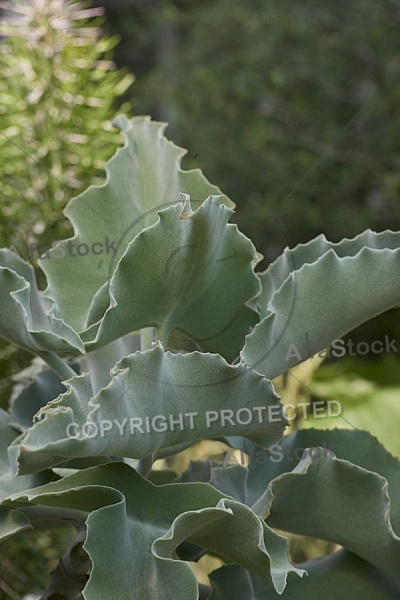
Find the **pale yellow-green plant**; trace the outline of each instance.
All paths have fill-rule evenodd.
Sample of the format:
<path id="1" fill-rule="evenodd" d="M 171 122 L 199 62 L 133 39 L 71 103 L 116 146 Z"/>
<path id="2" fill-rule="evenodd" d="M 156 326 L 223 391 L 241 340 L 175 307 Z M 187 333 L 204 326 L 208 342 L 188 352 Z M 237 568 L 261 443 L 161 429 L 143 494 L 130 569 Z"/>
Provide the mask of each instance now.
<path id="1" fill-rule="evenodd" d="M 21 255 L 23 243 L 40 240 L 45 245 L 63 237 L 68 225 L 66 220 L 60 219 L 60 212 L 69 199 L 90 183 L 101 182 L 103 164 L 113 153 L 121 138 L 111 125 L 116 101 L 122 97 L 134 80 L 133 75 L 116 69 L 113 59 L 113 49 L 119 41 L 117 36 L 103 35 L 101 29 L 103 8 L 90 8 L 88 2 L 64 2 L 60 0 L 17 0 L 0 4 L 5 11 L 0 30 L 3 39 L 0 45 L 0 177 L 1 184 L 0 215 L 0 237 L 3 245 L 14 244 Z M 119 107 L 124 113 L 130 110 L 131 102 L 127 101 Z"/>

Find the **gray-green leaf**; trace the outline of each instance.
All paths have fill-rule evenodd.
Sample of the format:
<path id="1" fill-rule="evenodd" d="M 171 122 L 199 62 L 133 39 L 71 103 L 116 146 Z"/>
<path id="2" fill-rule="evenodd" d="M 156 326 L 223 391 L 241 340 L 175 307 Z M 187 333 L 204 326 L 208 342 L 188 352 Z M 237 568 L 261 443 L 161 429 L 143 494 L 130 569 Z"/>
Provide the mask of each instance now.
<path id="1" fill-rule="evenodd" d="M 337 244 L 330 243 L 320 236 L 308 244 L 289 250 L 264 273 L 260 275 L 262 281 L 261 310 L 265 316 L 247 337 L 241 357 L 255 369 L 272 379 L 309 357 L 303 348 L 308 347 L 310 356 L 325 349 L 335 340 L 364 322 L 400 303 L 400 233 L 384 232 L 379 234 L 368 231 L 353 240 L 345 240 Z"/>
<path id="2" fill-rule="evenodd" d="M 216 438 L 232 434 L 243 435 L 266 447 L 277 442 L 283 434 L 286 422 L 279 399 L 271 382 L 241 363 L 233 367 L 218 355 L 197 353 L 177 354 L 166 352 L 158 343 L 151 351 L 137 352 L 123 359 L 115 366 L 111 383 L 94 396 L 89 375 L 71 378 L 65 384 L 70 390 L 44 407 L 35 417 L 35 425 L 28 430 L 13 452 L 19 451 L 19 473 L 25 473 L 60 464 L 71 456 L 75 458 L 113 455 L 139 459 L 164 448 L 187 444 L 206 438 Z"/>
<path id="3" fill-rule="evenodd" d="M 60 248 L 49 252 L 50 258 L 41 259 L 40 264 L 48 279 L 48 287 L 45 293 L 55 302 L 54 309 L 56 316 L 60 316 L 77 331 L 83 330 L 87 325 L 89 310 L 93 297 L 110 278 L 120 258 L 131 241 L 142 231 L 157 221 L 159 211 L 179 201 L 181 192 L 190 194 L 198 204 L 211 194 L 221 194 L 219 188 L 209 183 L 199 169 L 184 172 L 179 166 L 185 151 L 166 139 L 163 134 L 166 124 L 151 121 L 149 117 L 134 117 L 131 121 L 120 115 L 113 123 L 121 129 L 125 140 L 123 148 L 118 149 L 114 156 L 106 165 L 107 179 L 104 185 L 91 187 L 70 202 L 65 211 L 74 227 L 75 235 L 71 240 L 60 243 Z M 85 255 L 76 255 L 79 244 L 85 244 L 91 250 Z M 225 200 L 229 206 L 234 206 L 230 201 Z M 67 248 L 66 242 L 74 245 Z M 103 253 L 100 246 L 96 244 L 103 244 Z"/>

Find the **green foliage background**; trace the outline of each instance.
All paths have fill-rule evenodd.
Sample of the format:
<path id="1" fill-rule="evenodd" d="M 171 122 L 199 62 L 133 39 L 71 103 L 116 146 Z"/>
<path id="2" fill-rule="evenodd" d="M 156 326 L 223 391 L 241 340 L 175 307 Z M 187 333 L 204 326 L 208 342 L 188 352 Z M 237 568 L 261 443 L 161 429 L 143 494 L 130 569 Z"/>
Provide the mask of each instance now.
<path id="1" fill-rule="evenodd" d="M 100 27 L 104 20 L 100 9 L 87 9 L 87 3 L 57 0 L 25 2 L 18 0 L 9 5 L 0 32 L 4 37 L 0 46 L 0 156 L 1 200 L 0 240 L 2 246 L 13 244 L 21 256 L 25 244 L 36 242 L 45 246 L 65 237 L 70 232 L 66 220 L 60 219 L 60 212 L 70 198 L 78 194 L 81 188 L 102 181 L 104 162 L 109 159 L 120 139 L 111 124 L 117 106 L 115 101 L 129 88 L 134 79 L 131 74 L 117 70 L 112 60 L 113 50 L 119 39 L 118 35 L 102 35 Z M 130 110 L 132 101 L 121 106 L 122 111 Z"/>

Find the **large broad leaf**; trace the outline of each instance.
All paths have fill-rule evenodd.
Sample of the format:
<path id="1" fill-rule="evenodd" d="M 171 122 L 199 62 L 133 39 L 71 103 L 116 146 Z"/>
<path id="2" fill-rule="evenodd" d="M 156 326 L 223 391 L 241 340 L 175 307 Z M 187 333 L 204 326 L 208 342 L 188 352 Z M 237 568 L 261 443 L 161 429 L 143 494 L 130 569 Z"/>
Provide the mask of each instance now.
<path id="1" fill-rule="evenodd" d="M 221 193 L 219 188 L 210 184 L 199 170 L 183 171 L 180 167 L 181 158 L 187 152 L 166 139 L 162 134 L 167 124 L 150 121 L 150 117 L 135 117 L 131 121 L 120 115 L 114 124 L 122 130 L 125 140 L 124 147 L 119 149 L 111 160 L 106 164 L 107 180 L 103 186 L 92 186 L 78 197 L 72 200 L 65 211 L 74 226 L 75 234 L 68 242 L 61 242 L 59 249 L 49 251 L 49 258 L 45 255 L 40 264 L 48 279 L 46 294 L 55 301 L 54 313 L 60 316 L 78 332 L 86 327 L 90 307 L 94 294 L 110 279 L 119 259 L 131 242 L 142 230 L 157 222 L 157 212 L 179 201 L 181 192 L 190 194 L 197 203 L 202 202 L 208 195 Z M 82 246 L 80 257 L 77 253 L 77 247 L 83 243 L 90 250 L 85 256 L 86 248 Z M 225 200 L 229 206 L 234 206 L 230 201 Z"/>
<path id="2" fill-rule="evenodd" d="M 399 586 L 400 582 L 400 572 L 398 568 L 400 557 L 400 463 L 385 450 L 376 439 L 366 432 L 354 431 L 339 431 L 298 430 L 295 434 L 286 437 L 268 453 L 260 449 L 254 453 L 249 468 L 233 467 L 226 469 L 211 469 L 211 483 L 223 492 L 229 494 L 249 506 L 257 514 L 267 516 L 267 523 L 276 528 L 298 534 L 320 538 L 340 544 L 381 570 Z M 304 449 L 315 448 L 313 451 L 304 453 Z"/>
<path id="3" fill-rule="evenodd" d="M 187 541 L 215 552 L 227 560 L 235 562 L 263 578 L 280 593 L 285 587 L 288 573 L 293 572 L 301 576 L 304 572 L 294 568 L 287 560 L 287 540 L 273 531 L 249 509 L 242 504 L 228 498 L 207 484 L 178 484 L 154 486 L 126 464 L 114 463 L 86 470 L 36 490 L 14 496 L 7 501 L 11 508 L 30 503 L 91 512 L 87 520 L 87 537 L 84 547 L 92 562 L 90 578 L 84 592 L 85 600 L 113 600 L 118 589 L 118 600 L 131 600 L 133 591 L 138 598 L 158 600 L 160 593 L 167 600 L 198 600 L 198 590 L 196 579 L 188 563 L 173 559 L 174 552 L 182 542 Z"/>
<path id="4" fill-rule="evenodd" d="M 266 447 L 277 442 L 283 434 L 286 423 L 279 400 L 271 382 L 242 364 L 232 366 L 219 356 L 199 353 L 179 354 L 167 353 L 158 343 L 151 351 L 137 352 L 121 360 L 115 367 L 111 383 L 94 397 L 89 375 L 73 378 L 65 383 L 69 391 L 44 407 L 35 417 L 35 424 L 13 448 L 14 452 L 19 451 L 19 473 L 33 472 L 68 460 L 70 456 L 81 457 L 113 455 L 139 459 L 161 449 L 190 443 L 206 438 L 216 438 L 232 434 L 243 435 Z"/>
<path id="5" fill-rule="evenodd" d="M 311 355 L 323 350 L 335 340 L 367 320 L 395 306 L 400 303 L 400 233 L 385 232 L 380 234 L 367 231 L 362 236 L 336 244 L 330 243 L 320 236 L 308 244 L 289 250 L 264 273 L 260 275 L 263 287 L 261 299 L 262 313 L 266 315 L 247 338 L 242 353 L 242 359 L 271 379 L 308 358 L 306 347 Z"/>
<path id="6" fill-rule="evenodd" d="M 0 336 L 19 346 L 38 354 L 42 351 L 53 351 L 77 354 L 84 351 L 84 347 L 77 333 L 60 318 L 47 314 L 45 310 L 46 307 L 38 292 L 33 268 L 10 250 L 6 249 L 0 249 Z"/>
<path id="7" fill-rule="evenodd" d="M 257 576 L 236 565 L 223 566 L 209 575 L 213 590 L 208 600 L 269 600 L 281 598 L 285 600 L 308 600 L 320 598 L 324 600 L 341 600 L 349 598 L 361 598 L 365 600 L 397 600 L 399 596 L 399 589 L 392 584 L 379 570 L 357 556 L 345 550 L 340 550 L 331 556 L 312 560 L 299 566 L 305 569 L 308 575 L 301 579 L 289 576 L 287 586 L 282 595 L 276 594 L 267 583 Z"/>
<path id="8" fill-rule="evenodd" d="M 344 239 L 337 243 L 331 242 L 322 234 L 304 244 L 298 244 L 293 250 L 286 247 L 281 255 L 263 272 L 259 274 L 262 284 L 262 292 L 259 298 L 260 310 L 263 317 L 268 314 L 270 303 L 275 293 L 292 273 L 298 270 L 305 264 L 311 264 L 315 262 L 324 254 L 333 249 L 338 257 L 354 256 L 365 247 L 380 249 L 385 248 L 398 249 L 400 242 L 399 232 L 386 231 L 378 234 L 368 229 L 352 239 Z"/>
<path id="9" fill-rule="evenodd" d="M 253 244 L 232 224 L 227 223 L 232 211 L 221 204 L 222 196 L 211 196 L 193 213 L 187 197 L 184 205 L 177 204 L 159 213 L 159 222 L 142 232 L 130 245 L 118 265 L 109 285 L 109 308 L 101 321 L 82 334 L 87 349 L 91 350 L 110 342 L 124 334 L 149 326 L 157 327 L 157 336 L 166 344 L 173 329 L 178 330 L 202 349 L 220 353 L 229 361 L 237 357 L 245 336 L 258 319 L 258 312 L 245 304 L 259 294 L 261 289 L 259 280 L 253 270 L 258 258 Z M 93 302 L 104 306 L 104 294 L 100 294 Z M 92 313 L 102 313 L 92 306 Z"/>

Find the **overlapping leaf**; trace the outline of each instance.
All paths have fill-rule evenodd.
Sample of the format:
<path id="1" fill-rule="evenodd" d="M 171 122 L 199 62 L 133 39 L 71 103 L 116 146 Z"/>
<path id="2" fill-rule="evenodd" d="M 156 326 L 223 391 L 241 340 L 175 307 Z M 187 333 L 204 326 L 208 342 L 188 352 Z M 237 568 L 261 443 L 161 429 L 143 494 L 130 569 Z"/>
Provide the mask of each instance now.
<path id="1" fill-rule="evenodd" d="M 258 259 L 254 246 L 234 225 L 226 223 L 233 212 L 221 204 L 222 196 L 211 196 L 193 213 L 188 197 L 183 208 L 178 204 L 159 213 L 159 222 L 141 233 L 130 245 L 120 261 L 109 286 L 110 307 L 106 312 L 103 319 L 81 335 L 90 351 L 130 332 L 149 326 L 156 326 L 158 338 L 166 344 L 173 329 L 178 330 L 202 349 L 220 353 L 229 361 L 237 357 L 245 336 L 258 319 L 258 313 L 246 304 L 260 293 L 260 283 L 254 272 L 254 266 Z M 104 307 L 104 291 L 95 298 L 91 310 L 95 315 L 102 312 L 95 307 L 98 302 Z"/>
<path id="2" fill-rule="evenodd" d="M 13 448 L 13 452 L 19 452 L 19 468 L 21 473 L 37 471 L 66 461 L 72 455 L 76 458 L 81 457 L 113 455 L 139 459 L 160 449 L 186 444 L 206 438 L 216 438 L 232 434 L 243 435 L 266 447 L 277 442 L 282 435 L 286 424 L 279 398 L 270 382 L 242 364 L 232 366 L 219 356 L 199 353 L 179 354 L 167 353 L 158 343 L 154 348 L 145 352 L 137 352 L 123 359 L 115 366 L 111 383 L 94 396 L 90 378 L 87 374 L 71 379 L 64 384 L 70 389 L 56 400 L 46 405 L 35 417 L 35 424 Z"/>
<path id="3" fill-rule="evenodd" d="M 131 121 L 120 115 L 114 124 L 122 130 L 125 140 L 124 147 L 119 149 L 111 160 L 106 164 L 107 180 L 103 186 L 92 186 L 78 197 L 72 200 L 65 211 L 74 226 L 75 234 L 71 241 L 71 251 L 63 241 L 59 249 L 50 251 L 50 258 L 44 257 L 40 263 L 48 278 L 48 288 L 45 293 L 55 302 L 53 310 L 77 331 L 83 330 L 86 326 L 92 298 L 110 278 L 120 258 L 131 240 L 143 230 L 156 222 L 157 212 L 179 201 L 181 192 L 190 194 L 197 203 L 202 202 L 208 195 L 220 193 L 220 189 L 209 183 L 199 169 L 184 172 L 180 167 L 181 158 L 187 152 L 167 140 L 163 134 L 166 124 L 157 122 L 151 122 L 149 117 L 134 117 Z M 81 243 L 94 250 L 81 257 L 75 252 Z M 226 200 L 227 205 L 234 206 L 230 201 Z M 102 247 L 96 244 L 103 244 L 103 252 L 100 256 Z"/>
<path id="4" fill-rule="evenodd" d="M 304 244 L 298 244 L 294 249 L 285 248 L 283 252 L 264 272 L 259 274 L 262 284 L 262 292 L 258 300 L 262 317 L 268 315 L 270 303 L 275 293 L 292 273 L 298 270 L 305 264 L 312 264 L 330 250 L 334 250 L 335 254 L 340 258 L 348 256 L 354 256 L 365 247 L 379 249 L 385 248 L 396 249 L 400 246 L 399 233 L 388 231 L 376 233 L 368 229 L 352 239 L 343 238 L 339 243 L 331 242 L 322 234 Z"/>
<path id="5" fill-rule="evenodd" d="M 66 391 L 65 387 L 61 382 L 59 377 L 51 370 L 44 367 L 43 363 L 38 364 L 34 363 L 26 369 L 19 373 L 18 378 L 20 381 L 25 380 L 25 385 L 21 383 L 16 384 L 13 389 L 13 393 L 10 402 L 10 412 L 12 419 L 12 425 L 20 431 L 25 430 L 32 426 L 34 415 L 44 406 L 50 401 L 55 399 L 62 393 Z M 80 364 L 76 362 L 72 364 L 72 368 L 78 373 L 80 372 Z"/>
<path id="6" fill-rule="evenodd" d="M 67 352 L 73 354 L 77 354 L 85 350 L 78 334 L 61 319 L 46 313 L 44 303 L 39 294 L 36 283 L 34 272 L 32 267 L 8 249 L 1 249 L 0 254 L 0 301 L 1 305 L 0 318 L 0 336 L 19 346 L 36 353 L 43 351 Z"/>
<path id="7" fill-rule="evenodd" d="M 306 571 L 308 575 L 300 579 L 289 575 L 287 586 L 282 595 L 278 594 L 259 577 L 245 570 L 237 565 L 228 565 L 214 571 L 209 575 L 213 590 L 208 600 L 271 600 L 281 598 L 285 600 L 307 600 L 318 598 L 325 600 L 341 600 L 349 596 L 366 600 L 396 600 L 399 595 L 399 590 L 379 570 L 357 556 L 345 550 L 341 550 L 330 556 L 300 564 Z"/>
<path id="8" fill-rule="evenodd" d="M 211 483 L 223 492 L 248 505 L 256 514 L 267 517 L 267 523 L 273 527 L 290 532 L 332 541 L 343 546 L 378 568 L 400 587 L 400 573 L 398 567 L 400 556 L 400 462 L 393 457 L 367 432 L 298 430 L 295 434 L 285 437 L 273 452 L 255 451 L 248 470 L 241 467 L 211 469 Z M 305 448 L 315 448 L 301 459 Z"/>
<path id="9" fill-rule="evenodd" d="M 242 353 L 242 359 L 271 379 L 309 357 L 303 351 L 305 344 L 311 355 L 328 347 L 332 341 L 350 331 L 365 321 L 395 306 L 400 303 L 400 233 L 385 232 L 378 234 L 368 231 L 353 240 L 345 240 L 337 244 L 330 243 L 320 236 L 308 244 L 289 250 L 262 275 L 263 292 L 261 297 L 262 313 L 266 315 L 247 338 Z"/>
<path id="10" fill-rule="evenodd" d="M 7 451 L 8 446 L 14 441 L 17 436 L 17 432 L 10 427 L 11 418 L 4 410 L 0 409 L 0 504 L 6 496 L 47 483 L 52 478 L 52 474 L 48 472 L 16 477 L 14 472 L 12 471 Z M 0 540 L 4 540 L 14 534 L 25 529 L 31 529 L 30 523 L 26 516 L 11 509 L 3 506 L 0 510 Z"/>
<path id="11" fill-rule="evenodd" d="M 133 589 L 137 596 L 149 600 L 158 600 L 161 589 L 165 600 L 197 600 L 198 594 L 196 579 L 188 563 L 173 559 L 173 553 L 184 540 L 211 550 L 260 576 L 281 594 L 285 586 L 288 573 L 293 572 L 301 576 L 304 572 L 294 568 L 287 560 L 287 540 L 272 531 L 263 521 L 242 504 L 228 498 L 207 484 L 179 484 L 155 486 L 143 478 L 124 463 L 115 463 L 89 469 L 29 492 L 19 494 L 8 500 L 9 505 L 16 508 L 27 503 L 70 508 L 91 513 L 87 520 L 87 537 L 84 548 L 91 558 L 92 568 L 89 581 L 84 591 L 85 600 L 113 600 L 117 591 L 119 600 L 131 600 Z"/>
<path id="12" fill-rule="evenodd" d="M 10 464 L 10 460 L 7 452 L 8 448 L 17 437 L 17 432 L 10 426 L 11 420 L 10 416 L 2 409 L 0 409 L 0 500 L 6 496 L 17 492 L 47 483 L 52 477 L 51 472 L 40 473 L 16 477 Z"/>

